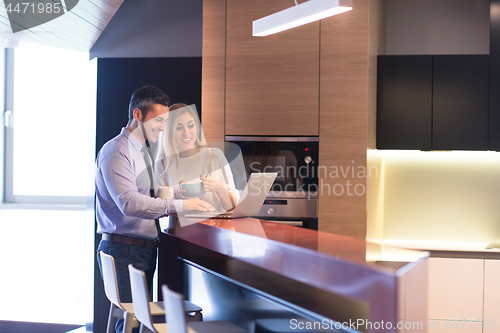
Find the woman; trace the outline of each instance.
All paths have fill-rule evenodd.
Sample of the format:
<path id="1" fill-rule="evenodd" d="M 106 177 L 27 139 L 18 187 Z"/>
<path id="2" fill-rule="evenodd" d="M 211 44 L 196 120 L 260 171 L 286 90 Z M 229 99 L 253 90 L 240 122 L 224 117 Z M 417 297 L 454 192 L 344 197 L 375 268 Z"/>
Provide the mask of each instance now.
<path id="1" fill-rule="evenodd" d="M 164 135 L 159 141 L 155 165 L 155 172 L 163 184 L 174 188 L 176 198 L 183 198 L 184 191 L 179 189 L 179 182 L 189 182 L 203 181 L 203 189 L 207 192 L 200 198 L 210 203 L 218 211 L 224 211 L 232 209 L 239 198 L 239 193 L 236 189 L 230 167 L 222 151 L 216 148 L 208 148 L 202 137 L 202 132 L 198 116 L 195 110 L 185 104 L 179 103 L 170 106 L 169 118 L 166 122 L 166 127 Z"/>

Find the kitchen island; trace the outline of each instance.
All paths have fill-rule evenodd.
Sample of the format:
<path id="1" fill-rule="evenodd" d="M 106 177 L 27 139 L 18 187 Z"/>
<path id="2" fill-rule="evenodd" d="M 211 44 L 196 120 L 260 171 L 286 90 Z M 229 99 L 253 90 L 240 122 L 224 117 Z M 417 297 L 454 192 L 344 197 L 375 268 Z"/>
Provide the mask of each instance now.
<path id="1" fill-rule="evenodd" d="M 500 255 L 499 242 L 478 242 L 423 240 L 404 240 L 374 239 L 373 241 L 381 244 L 428 251 L 430 255 L 428 262 L 428 310 L 429 326 L 434 333 L 448 332 L 452 329 L 466 329 L 470 332 L 476 332 L 497 331 L 500 323 L 500 286 L 498 282 L 500 278 Z"/>
<path id="2" fill-rule="evenodd" d="M 161 220 L 163 232 L 159 249 L 158 284 L 166 284 L 203 308 L 203 315 L 206 320 L 229 320 L 244 327 L 249 327 L 257 320 L 265 318 L 293 323 L 306 320 L 323 324 L 323 328 L 368 332 L 427 331 L 427 252 L 399 249 L 342 236 L 283 225 L 251 218 L 231 219 L 211 219 L 181 227 L 178 217 L 172 216 Z"/>

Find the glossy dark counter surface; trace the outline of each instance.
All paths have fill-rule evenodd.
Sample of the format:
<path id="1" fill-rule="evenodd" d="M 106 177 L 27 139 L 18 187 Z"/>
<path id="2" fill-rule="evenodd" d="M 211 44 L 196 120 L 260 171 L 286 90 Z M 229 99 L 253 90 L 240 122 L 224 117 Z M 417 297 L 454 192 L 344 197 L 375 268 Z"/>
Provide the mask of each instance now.
<path id="1" fill-rule="evenodd" d="M 401 298 L 401 284 L 397 280 L 428 256 L 428 252 L 397 249 L 347 237 L 279 224 L 251 218 L 227 220 L 212 219 L 180 227 L 178 218 L 173 217 L 160 221 L 166 234 L 220 254 L 252 265 L 336 295 L 367 303 L 369 308 L 369 320 L 375 322 L 380 320 L 395 322 L 406 319 L 402 313 L 406 311 L 398 303 Z"/>
<path id="2" fill-rule="evenodd" d="M 412 262 L 429 256 L 427 252 L 399 248 L 365 241 L 329 233 L 289 226 L 267 221 L 251 218 L 227 219 L 209 219 L 181 227 L 176 217 L 172 216 L 171 219 L 165 218 L 161 222 L 164 232 L 224 254 L 229 254 L 235 257 L 246 258 L 256 263 L 252 258 L 266 258 L 265 249 L 281 250 L 280 254 L 286 257 L 303 252 L 307 257 L 312 255 L 320 257 L 327 261 L 341 261 L 352 264 L 360 264 L 364 267 L 388 274 L 393 274 L 396 270 L 393 265 L 384 265 L 384 261 Z M 293 260 L 288 263 L 293 266 L 304 264 Z"/>

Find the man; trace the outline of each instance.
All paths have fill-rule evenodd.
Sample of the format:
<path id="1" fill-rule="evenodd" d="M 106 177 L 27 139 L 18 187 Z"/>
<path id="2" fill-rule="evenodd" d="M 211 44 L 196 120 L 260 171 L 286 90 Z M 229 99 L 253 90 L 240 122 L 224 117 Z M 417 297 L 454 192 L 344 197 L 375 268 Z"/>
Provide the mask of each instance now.
<path id="1" fill-rule="evenodd" d="M 165 200 L 152 197 L 151 188 L 157 189 L 151 170 L 147 170 L 152 164 L 149 148 L 149 142 L 156 142 L 160 132 L 164 131 L 169 109 L 169 98 L 164 92 L 154 86 L 146 86 L 134 91 L 129 104 L 129 122 L 119 135 L 105 144 L 97 155 L 95 180 L 96 198 L 96 217 L 98 225 L 97 232 L 104 235 L 97 249 L 113 256 L 115 261 L 120 298 L 122 302 L 132 302 L 131 296 L 128 266 L 130 264 L 146 273 L 148 284 L 151 289 L 156 264 L 157 246 L 160 231 L 155 219 L 172 213 L 193 210 L 214 211 L 213 206 L 199 199 L 175 200 Z M 123 328 L 123 320 L 117 320 L 116 331 L 121 333 Z M 98 256 L 99 265 L 102 273 L 100 257 Z"/>

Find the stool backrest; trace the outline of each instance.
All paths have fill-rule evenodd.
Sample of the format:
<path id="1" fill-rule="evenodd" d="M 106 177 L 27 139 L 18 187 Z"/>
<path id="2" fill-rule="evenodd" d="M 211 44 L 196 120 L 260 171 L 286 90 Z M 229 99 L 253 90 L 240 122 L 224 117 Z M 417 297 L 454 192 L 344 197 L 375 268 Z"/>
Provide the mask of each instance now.
<path id="1" fill-rule="evenodd" d="M 104 284 L 105 293 L 108 299 L 117 306 L 123 310 L 123 306 L 121 304 L 119 294 L 118 285 L 115 266 L 114 258 L 110 255 L 106 254 L 100 250 L 99 253 L 101 260 L 102 271 Z"/>
<path id="2" fill-rule="evenodd" d="M 170 332 L 183 333 L 187 333 L 187 328 L 185 316 L 184 304 L 182 295 L 169 289 L 166 285 L 163 285 L 162 288 L 167 326 L 167 331 Z"/>
<path id="3" fill-rule="evenodd" d="M 153 332 L 157 332 L 154 327 L 149 305 L 148 290 L 147 284 L 146 277 L 144 272 L 135 268 L 131 264 L 128 266 L 129 270 L 131 288 L 132 300 L 134 311 L 137 320 L 147 327 Z"/>

